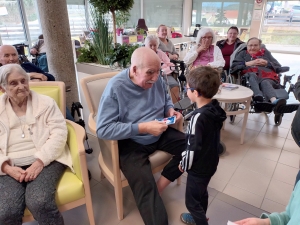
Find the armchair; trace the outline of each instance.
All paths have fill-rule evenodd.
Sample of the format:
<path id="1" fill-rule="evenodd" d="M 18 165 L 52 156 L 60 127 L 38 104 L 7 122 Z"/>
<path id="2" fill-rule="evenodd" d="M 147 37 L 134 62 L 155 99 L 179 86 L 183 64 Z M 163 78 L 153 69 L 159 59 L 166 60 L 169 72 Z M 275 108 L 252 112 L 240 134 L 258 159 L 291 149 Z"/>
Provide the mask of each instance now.
<path id="1" fill-rule="evenodd" d="M 98 139 L 100 147 L 100 154 L 98 159 L 101 171 L 101 176 L 102 178 L 106 177 L 108 181 L 112 184 L 114 188 L 117 210 L 117 215 L 119 220 L 123 220 L 123 201 L 122 188 L 128 186 L 128 182 L 120 169 L 119 161 L 119 157 L 118 142 L 115 140 L 110 140 Z M 99 103 L 103 92 L 110 78 L 116 75 L 119 72 L 113 72 L 109 73 L 104 73 L 96 75 L 92 75 L 81 79 L 80 83 L 90 111 L 89 119 L 88 124 L 91 131 L 97 136 L 96 131 L 96 117 Z M 151 163 L 152 171 L 154 173 L 161 171 L 169 161 L 172 156 L 165 152 L 158 150 L 150 156 L 149 159 Z M 177 121 L 174 128 L 175 128 L 181 131 L 183 130 L 183 121 Z M 177 183 L 180 184 L 181 179 L 177 179 Z"/>
<path id="2" fill-rule="evenodd" d="M 71 121 L 66 120 L 67 123 L 68 133 L 67 143 L 71 153 L 75 175 L 68 167 L 62 176 L 57 186 L 56 200 L 58 207 L 61 212 L 86 204 L 87 212 L 90 225 L 95 225 L 89 182 L 86 162 L 85 149 L 83 144 L 85 139 L 85 131 L 81 126 Z M 64 116 L 66 107 L 65 100 L 65 84 L 62 82 L 30 82 L 30 89 L 35 91 L 38 93 L 50 96 L 56 101 Z M 33 221 L 34 219 L 29 210 L 26 208 L 24 213 L 23 222 Z"/>

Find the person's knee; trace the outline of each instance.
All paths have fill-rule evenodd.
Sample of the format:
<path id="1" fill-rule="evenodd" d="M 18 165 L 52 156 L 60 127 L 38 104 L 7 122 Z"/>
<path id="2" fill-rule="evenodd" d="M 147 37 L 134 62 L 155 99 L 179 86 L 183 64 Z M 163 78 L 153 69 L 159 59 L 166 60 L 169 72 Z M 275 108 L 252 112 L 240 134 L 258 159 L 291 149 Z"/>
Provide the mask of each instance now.
<path id="1" fill-rule="evenodd" d="M 49 212 L 57 209 L 57 206 L 55 200 L 55 196 L 54 196 L 51 194 L 42 193 L 33 196 L 26 199 L 26 206 L 28 207 L 29 211 L 35 214 L 35 212 Z"/>
<path id="2" fill-rule="evenodd" d="M 0 224 L 14 224 L 7 221 L 22 221 L 22 217 L 24 212 L 22 208 L 19 208 L 13 205 L 8 205 L 4 206 L 1 206 L 0 215 Z"/>

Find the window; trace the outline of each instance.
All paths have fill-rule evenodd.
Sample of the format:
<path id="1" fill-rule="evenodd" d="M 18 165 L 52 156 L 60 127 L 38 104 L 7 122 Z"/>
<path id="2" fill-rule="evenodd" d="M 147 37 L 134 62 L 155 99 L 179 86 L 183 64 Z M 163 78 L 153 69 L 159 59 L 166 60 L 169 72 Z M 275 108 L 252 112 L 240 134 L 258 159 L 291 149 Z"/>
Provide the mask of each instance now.
<path id="1" fill-rule="evenodd" d="M 130 15 L 129 21 L 127 22 L 127 26 L 125 27 L 132 28 L 136 28 L 136 26 L 139 18 L 140 20 L 141 16 L 141 0 L 135 0 L 134 3 L 134 4 L 131 10 L 129 11 Z M 148 26 L 147 22 L 146 25 Z"/>
<path id="2" fill-rule="evenodd" d="M 193 0 L 192 25 L 193 26 L 200 23 L 202 27 L 203 26 L 216 27 L 215 30 L 221 31 L 224 33 L 230 26 L 234 25 L 240 27 L 248 28 L 250 26 L 253 8 L 253 0 L 224 1 L 216 0 L 212 0 L 208 2 L 197 0 Z"/>
<path id="3" fill-rule="evenodd" d="M 87 30 L 86 23 L 85 10 L 85 6 L 84 4 L 80 5 L 75 5 L 71 4 L 73 5 L 67 5 L 68 14 L 70 26 L 71 36 L 73 37 L 77 37 L 81 34 L 83 34 L 83 31 Z"/>
<path id="4" fill-rule="evenodd" d="M 20 14 L 19 5 L 17 0 L 4 0 L 0 1 L 0 33 L 2 41 L 3 44 L 7 44 L 9 45 L 26 42 L 26 37 L 25 39 L 24 31 Z"/>
<path id="5" fill-rule="evenodd" d="M 144 17 L 146 24 L 150 30 L 156 30 L 157 27 L 161 24 L 175 28 L 175 30 L 180 30 L 182 25 L 183 2 L 183 0 L 163 0 L 165 1 L 159 0 L 144 0 Z"/>
<path id="6" fill-rule="evenodd" d="M 39 35 L 42 34 L 42 29 L 41 31 L 39 16 L 37 7 L 36 0 L 23 0 L 25 12 L 27 20 L 30 36 L 30 38 L 32 42 L 32 44 L 36 42 L 38 38 Z"/>
<path id="7" fill-rule="evenodd" d="M 264 14 L 264 20 L 261 27 L 261 33 L 260 37 L 265 44 L 274 44 L 295 46 L 300 46 L 300 41 L 299 37 L 300 29 L 300 5 L 295 1 L 268 1 Z M 299 10 L 296 8 L 299 7 Z"/>

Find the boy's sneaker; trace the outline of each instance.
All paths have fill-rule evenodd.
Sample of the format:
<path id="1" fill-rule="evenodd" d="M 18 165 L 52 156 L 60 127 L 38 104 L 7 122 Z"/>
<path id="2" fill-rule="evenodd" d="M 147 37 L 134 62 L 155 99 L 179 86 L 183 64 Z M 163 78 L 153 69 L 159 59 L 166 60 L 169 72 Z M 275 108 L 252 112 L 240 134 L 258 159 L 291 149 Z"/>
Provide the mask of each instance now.
<path id="1" fill-rule="evenodd" d="M 189 213 L 182 213 L 180 217 L 181 221 L 186 224 L 191 225 L 196 225 L 196 224 L 191 214 Z M 206 218 L 207 221 L 209 221 L 209 218 Z"/>
<path id="2" fill-rule="evenodd" d="M 196 225 L 196 224 L 191 214 L 189 213 L 182 213 L 180 217 L 181 221 L 186 224 L 191 225 Z"/>

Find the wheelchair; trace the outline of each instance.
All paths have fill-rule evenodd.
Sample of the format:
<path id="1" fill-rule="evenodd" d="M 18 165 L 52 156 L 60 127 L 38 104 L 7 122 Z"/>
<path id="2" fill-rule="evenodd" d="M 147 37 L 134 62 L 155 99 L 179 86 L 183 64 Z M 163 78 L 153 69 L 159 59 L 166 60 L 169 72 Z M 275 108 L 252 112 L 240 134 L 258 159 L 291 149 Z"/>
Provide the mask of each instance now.
<path id="1" fill-rule="evenodd" d="M 283 77 L 283 84 L 281 84 L 281 78 L 280 80 L 279 89 L 274 89 L 275 93 L 275 97 L 279 99 L 289 99 L 290 92 L 294 92 L 294 85 L 291 81 L 294 75 L 282 75 L 283 72 L 288 72 L 290 67 L 280 67 L 277 71 L 279 78 Z M 251 102 L 251 107 L 249 113 L 263 113 L 268 114 L 274 111 L 275 105 L 271 103 L 266 101 L 265 97 L 263 97 L 265 101 L 261 102 L 257 102 L 253 98 Z M 286 104 L 285 106 L 281 106 L 277 111 L 274 118 L 274 122 L 277 127 L 281 124 L 284 113 L 291 113 L 297 110 L 300 104 Z M 238 74 L 234 75 L 231 74 L 227 75 L 226 80 L 230 83 L 237 83 L 246 87 L 251 88 L 247 75 L 241 75 L 241 71 L 239 71 Z M 235 111 L 241 109 L 242 105 L 236 103 L 234 104 L 229 104 L 228 109 L 230 111 Z M 235 116 L 230 116 L 230 122 L 234 124 Z M 289 88 L 286 92 L 287 85 L 289 82 Z"/>
<path id="2" fill-rule="evenodd" d="M 25 54 L 25 48 L 28 48 L 29 51 L 29 45 L 27 45 L 24 43 L 18 43 L 20 44 L 15 44 L 13 45 L 16 49 L 17 50 L 20 64 L 27 62 L 30 62 Z"/>

